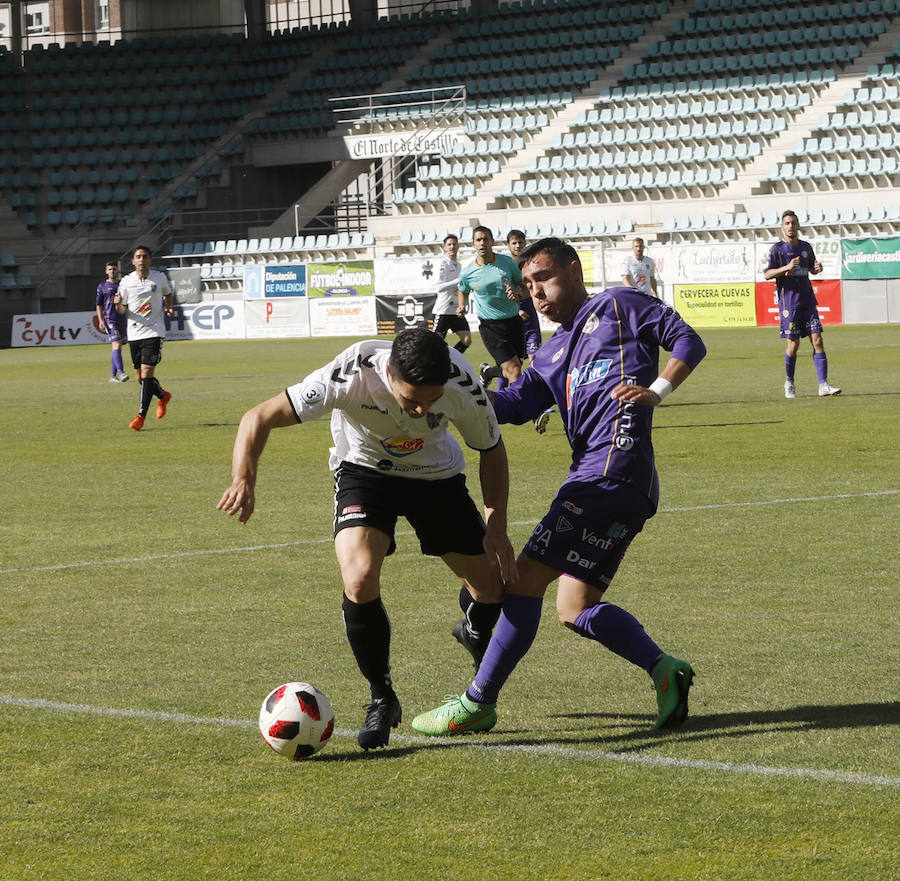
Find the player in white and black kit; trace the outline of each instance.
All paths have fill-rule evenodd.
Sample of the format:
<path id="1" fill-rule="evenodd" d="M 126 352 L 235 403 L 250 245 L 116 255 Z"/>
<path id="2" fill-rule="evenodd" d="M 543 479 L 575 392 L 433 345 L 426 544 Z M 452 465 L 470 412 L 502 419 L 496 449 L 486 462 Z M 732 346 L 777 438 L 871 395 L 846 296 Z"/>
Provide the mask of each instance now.
<path id="1" fill-rule="evenodd" d="M 364 750 L 387 746 L 391 730 L 401 721 L 401 707 L 392 683 L 389 660 L 390 622 L 381 598 L 380 573 L 385 558 L 395 550 L 394 534 L 397 516 L 404 515 L 416 531 L 423 554 L 441 557 L 455 574 L 464 580 L 476 603 L 471 617 L 488 619 L 488 632 L 497 618 L 504 580 L 516 582 L 515 556 L 507 533 L 508 461 L 494 411 L 466 359 L 431 331 L 415 328 L 401 332 L 392 343 L 372 339 L 352 345 L 332 361 L 278 395 L 254 407 L 243 416 L 233 448 L 232 483 L 216 506 L 245 523 L 252 514 L 258 461 L 271 430 L 330 415 L 334 446 L 328 463 L 335 472 L 334 546 L 344 586 L 343 615 L 348 639 L 360 669 L 371 688 L 371 702 L 357 740 Z M 465 442 L 480 453 L 480 480 L 485 509 L 483 520 L 465 486 L 463 451 L 448 429 L 451 421 Z"/>
<path id="2" fill-rule="evenodd" d="M 457 235 L 449 234 L 443 239 L 443 256 L 439 271 L 439 281 L 437 287 L 437 296 L 433 312 L 434 316 L 434 331 L 445 338 L 449 331 L 453 331 L 459 338 L 454 348 L 462 353 L 471 345 L 472 339 L 471 331 L 465 317 L 457 314 L 458 303 L 457 288 L 461 270 L 461 266 L 457 259 L 459 244 Z"/>
<path id="3" fill-rule="evenodd" d="M 152 254 L 148 246 L 138 245 L 132 252 L 132 263 L 135 269 L 121 280 L 113 300 L 117 312 L 127 317 L 127 334 L 132 360 L 140 385 L 140 400 L 139 411 L 128 427 L 141 431 L 153 396 L 157 396 L 156 418 L 164 418 L 172 394 L 161 386 L 155 375 L 155 369 L 162 359 L 162 344 L 165 337 L 165 316 L 173 316 L 173 295 L 166 277 L 163 273 L 151 269 Z"/>

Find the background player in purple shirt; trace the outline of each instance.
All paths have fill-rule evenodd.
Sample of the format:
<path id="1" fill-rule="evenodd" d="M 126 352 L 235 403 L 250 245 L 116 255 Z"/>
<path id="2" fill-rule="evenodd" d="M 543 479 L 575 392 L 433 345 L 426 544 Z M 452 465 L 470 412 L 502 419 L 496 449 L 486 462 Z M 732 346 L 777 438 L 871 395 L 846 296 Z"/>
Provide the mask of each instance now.
<path id="1" fill-rule="evenodd" d="M 775 279 L 780 313 L 780 336 L 786 340 L 785 362 L 786 376 L 784 388 L 786 398 L 796 398 L 794 379 L 796 360 L 800 338 L 809 336 L 813 349 L 813 359 L 817 375 L 819 396 L 839 395 L 842 389 L 829 384 L 827 359 L 822 338 L 822 325 L 817 309 L 817 302 L 808 275 L 822 272 L 822 264 L 815 258 L 811 244 L 799 239 L 799 220 L 793 211 L 787 210 L 782 215 L 782 241 L 775 243 L 770 250 L 765 276 L 767 280 Z"/>
<path id="2" fill-rule="evenodd" d="M 534 356 L 519 383 L 491 395 L 499 422 L 522 424 L 555 402 L 572 448 L 572 464 L 567 478 L 517 559 L 519 580 L 506 588 L 500 618 L 471 687 L 462 695 L 412 720 L 413 729 L 432 736 L 491 729 L 497 720 L 495 704 L 503 684 L 530 647 L 538 629 L 543 593 L 558 577 L 557 609 L 561 622 L 581 636 L 592 639 L 647 671 L 655 683 L 658 704 L 657 729 L 680 724 L 686 718 L 693 671 L 688 663 L 664 653 L 630 613 L 602 598 L 631 540 L 657 510 L 658 484 L 650 435 L 653 407 L 683 382 L 707 352 L 701 339 L 670 306 L 633 288 L 617 287 L 588 298 L 576 250 L 557 238 L 536 241 L 520 257 L 523 277 L 538 311 L 561 326 Z M 672 353 L 660 375 L 658 369 L 659 347 Z"/>
<path id="3" fill-rule="evenodd" d="M 118 264 L 114 261 L 108 261 L 105 268 L 106 280 L 98 285 L 96 296 L 96 309 L 99 328 L 105 331 L 112 346 L 110 382 L 126 382 L 129 378 L 124 369 L 121 352 L 122 343 L 126 336 L 126 318 L 117 312 L 113 298 L 119 288 L 118 273 Z"/>

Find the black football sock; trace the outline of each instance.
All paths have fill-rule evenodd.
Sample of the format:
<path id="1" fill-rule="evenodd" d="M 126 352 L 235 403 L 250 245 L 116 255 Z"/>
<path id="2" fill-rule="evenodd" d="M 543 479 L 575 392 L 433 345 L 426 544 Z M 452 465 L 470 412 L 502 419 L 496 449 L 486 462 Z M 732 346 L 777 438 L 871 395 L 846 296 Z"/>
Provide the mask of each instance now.
<path id="1" fill-rule="evenodd" d="M 460 587 L 459 601 L 460 607 L 464 613 L 470 633 L 476 637 L 483 637 L 490 634 L 497 622 L 501 611 L 501 603 L 484 603 L 475 601 L 464 583 Z"/>
<path id="2" fill-rule="evenodd" d="M 146 416 L 153 396 L 153 390 L 152 379 L 142 379 L 140 385 L 140 408 L 139 412 L 141 416 Z"/>
<path id="3" fill-rule="evenodd" d="M 163 388 L 155 376 L 151 378 L 153 392 L 153 395 L 161 399 L 165 393 Z"/>
<path id="4" fill-rule="evenodd" d="M 347 637 L 362 675 L 369 682 L 373 699 L 394 697 L 394 691 L 392 685 L 389 662 L 390 640 L 391 633 L 388 615 L 380 597 L 368 603 L 357 604 L 348 599 L 345 594 L 343 598 L 342 611 Z"/>
<path id="5" fill-rule="evenodd" d="M 468 348 L 470 344 L 464 343 L 460 340 L 455 344 L 454 348 L 462 354 Z"/>

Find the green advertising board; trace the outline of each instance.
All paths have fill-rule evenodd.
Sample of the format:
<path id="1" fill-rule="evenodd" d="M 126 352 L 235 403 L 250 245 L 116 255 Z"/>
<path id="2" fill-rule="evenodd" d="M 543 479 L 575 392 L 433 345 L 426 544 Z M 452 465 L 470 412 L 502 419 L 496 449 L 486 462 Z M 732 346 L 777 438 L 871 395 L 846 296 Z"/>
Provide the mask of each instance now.
<path id="1" fill-rule="evenodd" d="M 370 295 L 374 295 L 374 264 L 370 259 L 361 261 L 348 261 L 328 263 L 307 263 L 307 297 Z"/>
<path id="2" fill-rule="evenodd" d="M 845 239 L 841 240 L 842 252 L 842 280 L 853 280 L 900 278 L 900 237 L 886 238 Z"/>

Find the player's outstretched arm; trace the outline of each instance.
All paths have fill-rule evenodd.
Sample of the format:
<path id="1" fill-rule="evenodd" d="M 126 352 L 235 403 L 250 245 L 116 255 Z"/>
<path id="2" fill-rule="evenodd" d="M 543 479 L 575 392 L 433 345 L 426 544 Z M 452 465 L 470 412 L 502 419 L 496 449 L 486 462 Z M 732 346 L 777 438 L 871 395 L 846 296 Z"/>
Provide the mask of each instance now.
<path id="1" fill-rule="evenodd" d="M 614 388 L 611 393 L 612 398 L 650 406 L 657 406 L 665 395 L 679 386 L 691 374 L 691 368 L 687 363 L 676 357 L 670 357 L 658 379 L 649 387 L 621 383 Z M 652 388 L 658 383 L 659 390 Z M 670 388 L 664 387 L 666 382 Z"/>
<path id="2" fill-rule="evenodd" d="M 515 558 L 515 553 L 507 532 L 507 514 L 509 483 L 508 460 L 504 443 L 502 439 L 493 449 L 481 452 L 479 473 L 485 510 L 486 532 L 484 540 L 485 551 L 491 561 L 497 560 L 503 580 L 508 583 L 515 583 L 518 579 Z"/>
<path id="3" fill-rule="evenodd" d="M 248 410 L 241 419 L 234 445 L 232 460 L 232 483 L 225 491 L 216 507 L 232 516 L 240 511 L 239 522 L 246 523 L 252 514 L 255 506 L 255 486 L 259 459 L 272 429 L 297 424 L 297 419 L 286 394 L 282 393 Z"/>

